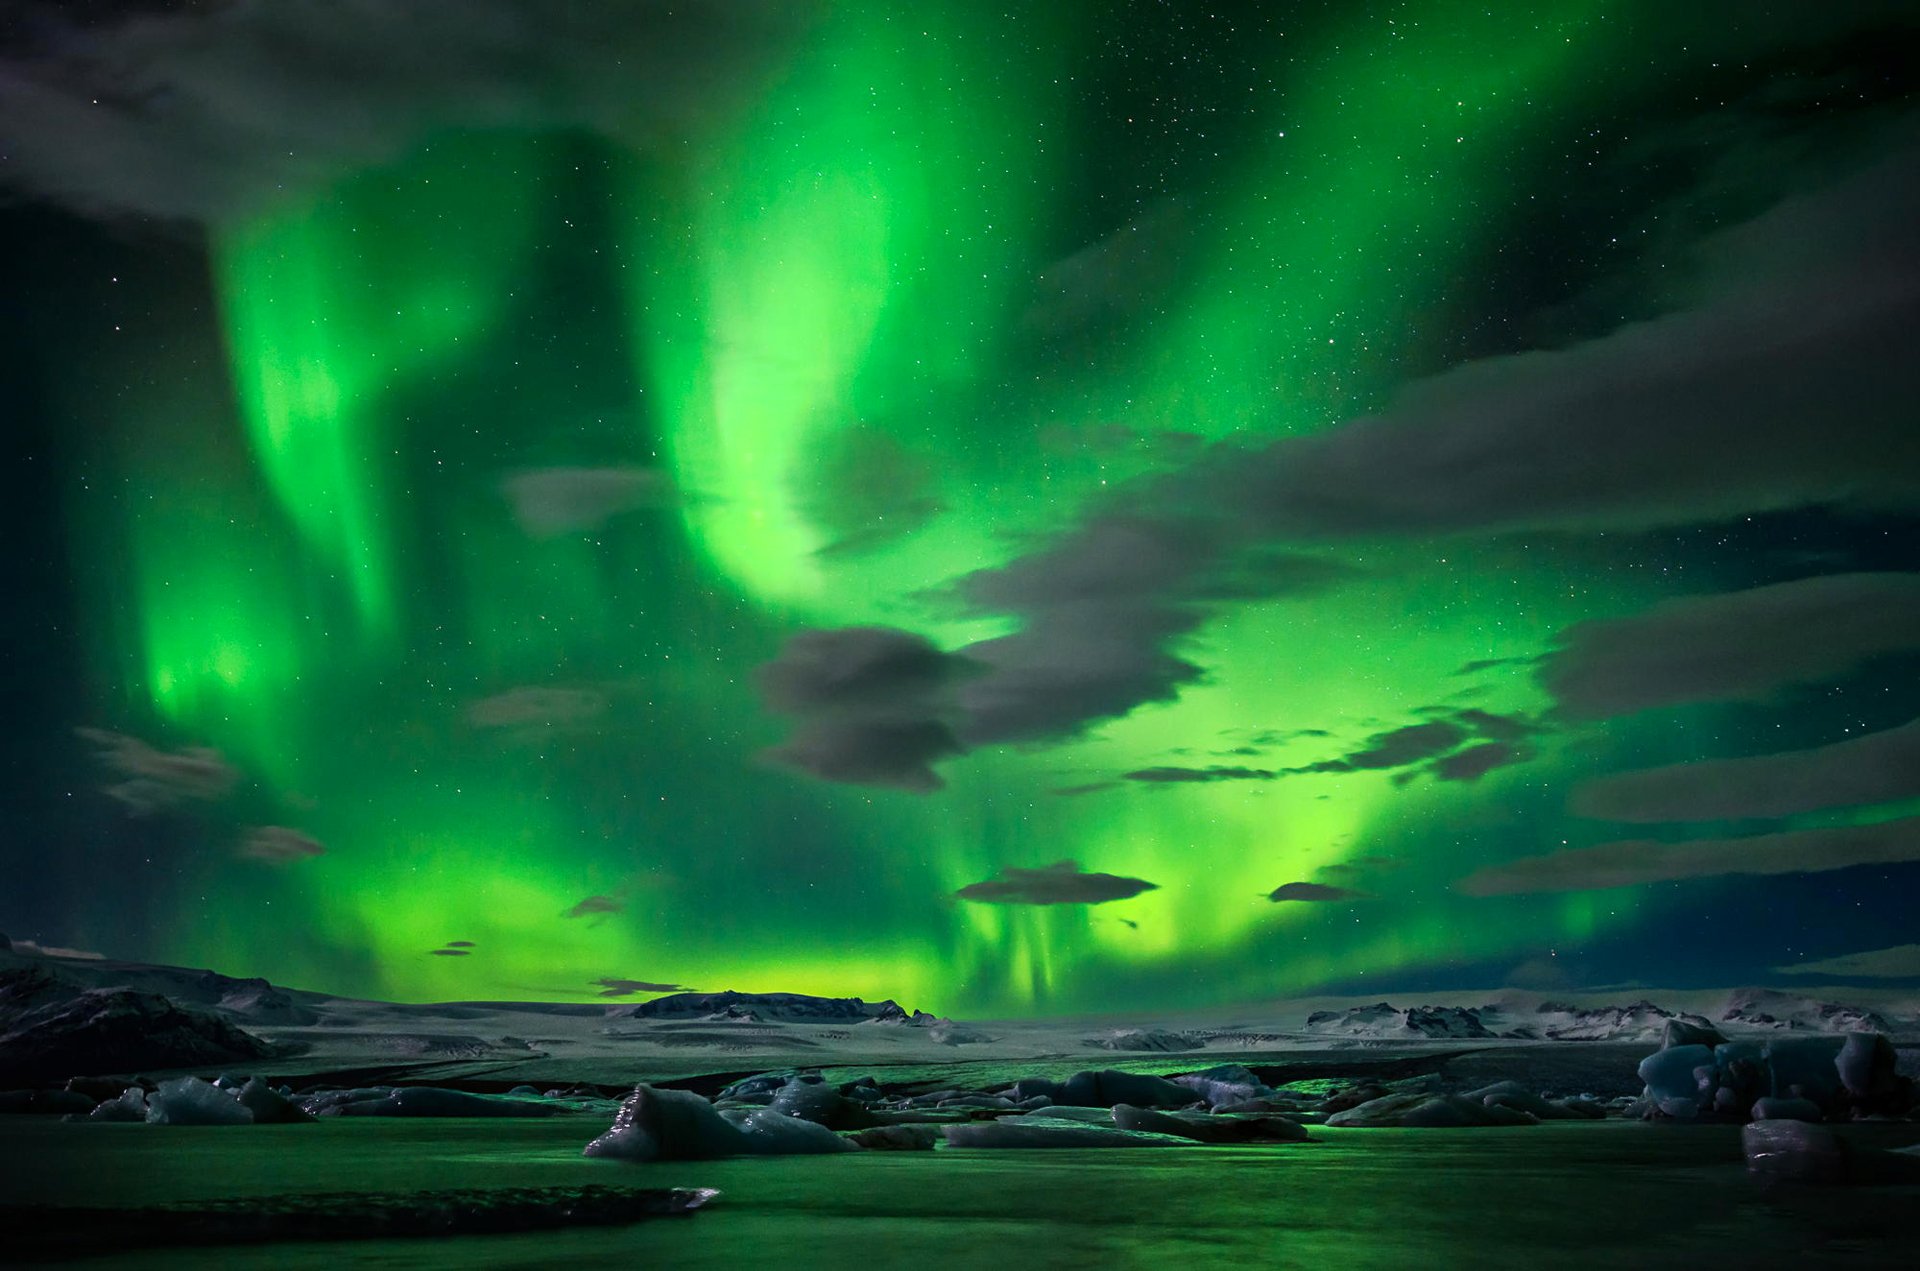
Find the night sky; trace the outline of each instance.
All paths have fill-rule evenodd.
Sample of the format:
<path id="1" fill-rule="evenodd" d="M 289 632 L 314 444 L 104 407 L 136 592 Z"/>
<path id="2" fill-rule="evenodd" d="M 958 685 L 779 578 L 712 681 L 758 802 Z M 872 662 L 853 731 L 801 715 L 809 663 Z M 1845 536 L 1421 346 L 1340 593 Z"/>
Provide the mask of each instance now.
<path id="1" fill-rule="evenodd" d="M 632 997 L 679 986 L 855 994 L 974 1016 L 1227 1004 L 1321 992 L 1920 982 L 1920 80 L 1920 20 L 1910 3 L 913 3 L 39 0 L 0 23 L 0 526 L 0 931 L 37 943 L 396 1000 Z"/>

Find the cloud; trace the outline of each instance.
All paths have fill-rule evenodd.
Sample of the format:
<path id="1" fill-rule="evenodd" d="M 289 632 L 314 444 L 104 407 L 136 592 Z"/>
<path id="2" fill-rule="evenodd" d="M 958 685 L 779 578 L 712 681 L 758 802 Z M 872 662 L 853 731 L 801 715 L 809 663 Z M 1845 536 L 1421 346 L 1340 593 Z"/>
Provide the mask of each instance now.
<path id="1" fill-rule="evenodd" d="M 1321 773 L 1389 769 L 1407 766 L 1450 751 L 1468 738 L 1467 730 L 1450 721 L 1438 720 L 1398 728 L 1374 735 L 1359 749 L 1343 757 L 1288 770 L 1300 773 Z"/>
<path id="2" fill-rule="evenodd" d="M 1920 796 L 1920 719 L 1899 727 L 1819 747 L 1741 758 L 1701 761 L 1621 773 L 1590 781 L 1576 788 L 1570 801 L 1573 812 L 1586 817 L 1634 823 L 1709 821 L 1781 817 L 1835 807 L 1887 802 Z"/>
<path id="3" fill-rule="evenodd" d="M 976 669 L 967 659 L 945 652 L 919 635 L 882 626 L 805 631 L 788 639 L 775 660 L 760 667 L 757 678 L 762 699 L 770 709 L 795 719 L 790 738 L 764 754 L 771 762 L 827 780 L 928 792 L 944 785 L 932 764 L 966 750 L 955 732 L 955 686 Z"/>
<path id="4" fill-rule="evenodd" d="M 1399 869 L 1405 864 L 1397 858 L 1375 854 L 1366 854 L 1344 861 L 1331 863 L 1318 868 L 1317 872 L 1326 875 L 1347 877 L 1371 871 Z"/>
<path id="5" fill-rule="evenodd" d="M 1533 751 L 1528 747 L 1500 741 L 1490 741 L 1474 745 L 1434 760 L 1427 769 L 1440 780 L 1456 782 L 1471 782 L 1498 768 L 1520 762 L 1532 757 Z"/>
<path id="6" fill-rule="evenodd" d="M 1217 766 L 1205 768 L 1162 766 L 1131 771 L 1123 774 L 1125 780 L 1149 783 L 1205 783 L 1221 781 L 1272 781 L 1281 774 L 1276 771 L 1250 768 Z"/>
<path id="7" fill-rule="evenodd" d="M 283 826 L 264 826 L 254 828 L 247 832 L 236 852 L 243 858 L 274 864 L 284 864 L 326 855 L 326 848 L 319 841 L 300 831 Z"/>
<path id="8" fill-rule="evenodd" d="M 1370 898 L 1369 893 L 1326 884 L 1298 881 L 1281 885 L 1268 894 L 1267 898 L 1275 903 L 1292 901 L 1322 903 L 1342 902 Z"/>
<path id="9" fill-rule="evenodd" d="M 1909 147 L 1819 190 L 1797 195 L 1696 245 L 1690 304 L 1568 348 L 1486 359 L 1409 386 L 1381 415 L 1255 447 L 1219 445 L 1186 467 L 1108 492 L 1097 516 L 1005 565 L 961 578 L 954 590 L 975 610 L 1018 617 L 1020 630 L 960 651 L 988 668 L 960 690 L 964 745 L 1061 740 L 1147 704 L 1170 701 L 1205 674 L 1177 648 L 1209 615 L 1208 595 L 1235 596 L 1234 562 L 1285 546 L 1302 572 L 1268 579 L 1269 595 L 1304 594 L 1339 582 L 1339 564 L 1298 549 L 1529 531 L 1642 530 L 1813 505 L 1887 509 L 1920 503 L 1920 431 L 1910 427 L 1912 333 L 1920 324 L 1920 154 Z M 1588 626 L 1540 672 L 1571 713 L 1628 709 L 1661 693 L 1613 696 L 1581 675 L 1581 654 L 1608 630 Z M 1360 752 L 1319 771 L 1395 766 L 1396 748 L 1444 736 L 1444 725 L 1426 734 L 1379 738 L 1379 753 Z M 1768 678 L 1706 667 L 1730 692 Z M 1836 653 L 1803 653 L 1822 667 L 1851 664 Z M 1906 617 L 1882 619 L 1906 631 L 1920 620 L 1909 598 Z M 1665 684 L 1665 694 L 1697 692 L 1682 677 Z"/>
<path id="10" fill-rule="evenodd" d="M 1429 761 L 1428 770 L 1444 781 L 1473 781 L 1492 769 L 1532 758 L 1532 748 L 1506 740 L 1478 743 L 1456 750 L 1476 735 L 1518 739 L 1539 730 L 1521 717 L 1499 715 L 1480 710 L 1455 711 L 1450 719 L 1434 720 L 1377 733 L 1346 755 L 1295 767 L 1268 769 L 1237 766 L 1155 766 L 1121 774 L 1127 781 L 1168 784 L 1232 781 L 1269 781 L 1293 775 L 1325 774 L 1404 769 Z M 1325 730 L 1301 730 L 1291 736 L 1326 736 Z M 1418 774 L 1403 771 L 1396 779 L 1403 784 Z"/>
<path id="11" fill-rule="evenodd" d="M 105 959 L 105 954 L 94 951 L 40 944 L 31 940 L 17 939 L 4 946 L 17 953 L 33 956 L 97 961 Z"/>
<path id="12" fill-rule="evenodd" d="M 1527 665 L 1535 660 L 1531 657 L 1505 657 L 1469 661 L 1458 668 L 1451 674 L 1457 677 L 1473 676 L 1495 668 L 1513 665 Z"/>
<path id="13" fill-rule="evenodd" d="M 1077 332 L 1108 331 L 1164 296 L 1178 281 L 1193 242 L 1196 220 L 1190 208 L 1178 200 L 1162 200 L 1119 229 L 1052 264 L 1036 278 L 1033 297 L 1019 322 L 1032 335 L 1056 337 Z"/>
<path id="14" fill-rule="evenodd" d="M 641 994 L 675 993 L 692 991 L 685 986 L 609 977 L 591 981 L 600 990 L 597 996 L 608 998 L 618 998 Z"/>
<path id="15" fill-rule="evenodd" d="M 1782 966 L 1771 968 L 1777 974 L 1845 976 L 1869 978 L 1920 978 L 1920 944 L 1906 944 L 1877 950 L 1853 953 L 1823 960 Z"/>
<path id="16" fill-rule="evenodd" d="M 344 173 L 397 160 L 437 134 L 455 130 L 585 131 L 634 149 L 683 143 L 738 107 L 811 19 L 815 5 L 784 0 L 617 0 L 561 6 L 521 0 L 232 0 L 222 4 L 132 18 L 111 26 L 68 24 L 57 2 L 36 5 L 46 38 L 37 58 L 0 60 L 0 145 L 10 186 L 90 211 L 204 221 L 224 221 L 324 188 Z"/>
<path id="17" fill-rule="evenodd" d="M 107 730 L 83 727 L 75 729 L 75 735 L 96 745 L 96 758 L 107 770 L 122 779 L 104 788 L 108 794 L 143 816 L 189 802 L 216 802 L 230 795 L 241 780 L 241 773 L 214 748 L 192 747 L 174 753 L 162 750 L 132 736 Z"/>
<path id="18" fill-rule="evenodd" d="M 1040 868 L 1005 867 L 992 879 L 963 887 L 954 893 L 957 898 L 982 903 L 1046 905 L 1059 904 L 1097 904 L 1126 899 L 1157 889 L 1158 885 L 1141 879 L 1096 872 L 1083 872 L 1075 861 L 1063 860 Z"/>
<path id="19" fill-rule="evenodd" d="M 815 471 L 801 485 L 808 493 L 803 505 L 804 513 L 830 540 L 818 550 L 821 555 L 853 555 L 879 549 L 924 527 L 944 509 L 937 491 L 935 465 L 888 433 L 870 426 L 857 425 L 836 431 L 814 455 Z"/>
<path id="20" fill-rule="evenodd" d="M 476 947 L 474 941 L 460 940 L 447 941 L 445 947 L 450 948 L 471 948 Z"/>
<path id="21" fill-rule="evenodd" d="M 1457 891 L 1476 897 L 1577 891 L 1726 875 L 1776 875 L 1830 871 L 1861 865 L 1904 863 L 1920 859 L 1920 818 L 1911 817 L 1866 825 L 1785 831 L 1746 837 L 1713 838 L 1670 843 L 1647 840 L 1627 840 L 1525 858 L 1481 869 L 1454 884 Z"/>
<path id="22" fill-rule="evenodd" d="M 537 540 L 596 532 L 616 516 L 632 511 L 676 505 L 681 500 L 672 479 L 662 471 L 644 468 L 601 467 L 559 467 L 517 472 L 502 479 L 501 489 L 522 532 Z"/>
<path id="23" fill-rule="evenodd" d="M 473 702 L 466 708 L 466 720 L 474 728 L 502 730 L 521 740 L 539 740 L 558 730 L 573 730 L 596 724 L 604 719 L 611 707 L 607 694 L 595 688 L 522 686 Z"/>
<path id="24" fill-rule="evenodd" d="M 444 957 L 465 957 L 470 956 L 471 950 L 464 948 L 459 948 L 448 946 L 434 949 L 429 951 L 430 955 Z"/>
<path id="25" fill-rule="evenodd" d="M 1593 719 L 1692 703 L 1768 700 L 1785 687 L 1837 679 L 1872 656 L 1920 648 L 1920 573 L 1859 573 L 1813 577 L 1736 592 L 1677 598 L 1630 616 L 1577 623 L 1560 634 L 1558 647 L 1541 660 L 1536 675 L 1567 717 Z"/>
<path id="26" fill-rule="evenodd" d="M 618 913 L 624 910 L 624 903 L 614 897 L 596 894 L 586 897 L 567 910 L 562 916 L 569 918 L 577 918 L 595 915 Z"/>
<path id="27" fill-rule="evenodd" d="M 952 591 L 971 613 L 1013 615 L 1023 622 L 1018 632 L 965 647 L 960 653 L 986 669 L 960 687 L 961 737 L 970 745 L 1060 740 L 1079 735 L 1094 723 L 1124 715 L 1141 704 L 1174 700 L 1182 688 L 1202 678 L 1202 668 L 1171 651 L 1169 645 L 1198 628 L 1220 600 L 1319 595 L 1356 571 L 1324 556 L 1272 551 L 1249 552 L 1223 535 L 1219 526 L 1201 517 L 1103 514 L 1084 523 L 1076 532 L 1005 565 L 964 576 Z"/>
<path id="28" fill-rule="evenodd" d="M 1920 151 L 1905 149 L 1820 191 L 1799 194 L 1700 245 L 1692 305 L 1566 349 L 1485 359 L 1411 386 L 1381 415 L 1225 459 L 1169 493 L 1188 501 L 1209 492 L 1244 510 L 1263 536 L 1296 540 L 1359 540 L 1535 530 L 1643 529 L 1809 505 L 1910 506 L 1920 492 L 1920 433 L 1910 427 L 1912 332 L 1920 312 Z"/>
<path id="29" fill-rule="evenodd" d="M 1060 797 L 1079 797 L 1118 787 L 1119 782 L 1109 781 L 1098 781 L 1071 786 L 1050 788 L 1047 793 Z"/>
<path id="30" fill-rule="evenodd" d="M 1468 708 L 1453 713 L 1452 719 L 1481 736 L 1495 741 L 1518 742 L 1543 730 L 1539 725 L 1523 716 L 1498 714 L 1477 708 Z"/>
<path id="31" fill-rule="evenodd" d="M 1577 978 L 1557 956 L 1550 955 L 1524 960 L 1511 969 L 1504 978 L 1504 984 L 1514 988 L 1541 991 L 1563 991 L 1574 987 Z"/>

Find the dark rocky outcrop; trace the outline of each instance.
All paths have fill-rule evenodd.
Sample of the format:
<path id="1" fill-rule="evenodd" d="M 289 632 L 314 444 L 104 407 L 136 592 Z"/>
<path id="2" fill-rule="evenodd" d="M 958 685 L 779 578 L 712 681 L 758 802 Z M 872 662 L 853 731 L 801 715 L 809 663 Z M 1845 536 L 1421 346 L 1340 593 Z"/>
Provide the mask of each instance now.
<path id="1" fill-rule="evenodd" d="M 830 998 L 788 993 L 719 992 L 670 994 L 638 1005 L 619 1014 L 624 1017 L 651 1020 L 692 1020 L 716 1018 L 785 1023 L 820 1023 L 911 1022 L 925 1014 L 920 1012 L 909 1013 L 893 1000 L 869 1003 L 859 998 Z"/>
<path id="2" fill-rule="evenodd" d="M 0 990 L 0 1008 L 11 1002 L 26 1002 L 26 1008 L 7 1011 L 0 1035 L 0 1083 L 64 1080 L 72 1076 L 217 1065 L 266 1057 L 274 1052 L 269 1044 L 212 1013 L 182 1006 L 160 996 L 118 987 L 72 992 L 57 982 L 40 982 L 29 967 L 24 975 L 14 974 Z"/>

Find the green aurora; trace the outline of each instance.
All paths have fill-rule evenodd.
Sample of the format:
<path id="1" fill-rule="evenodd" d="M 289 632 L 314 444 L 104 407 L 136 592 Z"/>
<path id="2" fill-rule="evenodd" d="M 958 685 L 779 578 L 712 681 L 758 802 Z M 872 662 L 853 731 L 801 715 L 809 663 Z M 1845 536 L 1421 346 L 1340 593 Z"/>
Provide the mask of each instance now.
<path id="1" fill-rule="evenodd" d="M 753 679 L 795 631 L 873 624 L 914 630 L 948 650 L 1014 630 L 1015 617 L 959 609 L 938 588 L 1016 557 L 1132 482 L 1180 467 L 1203 447 L 1314 433 L 1383 406 L 1405 382 L 1502 345 L 1454 338 L 1532 233 L 1557 173 L 1629 144 L 1610 121 L 1724 55 L 1645 6 L 1562 0 L 1520 17 L 1479 4 L 1351 5 L 1234 35 L 1250 102 L 1209 122 L 1157 197 L 1110 198 L 1098 174 L 1168 153 L 1124 103 L 1093 109 L 1099 6 L 1042 6 L 986 24 L 967 0 L 903 6 L 846 0 L 814 22 L 765 90 L 697 144 L 637 155 L 583 134 L 457 129 L 211 232 L 209 281 L 226 362 L 148 378 L 139 394 L 75 393 L 99 481 L 73 492 L 66 516 L 84 573 L 89 724 L 220 753 L 243 777 L 227 804 L 172 810 L 196 843 L 137 922 L 75 904 L 68 942 L 344 993 L 411 1001 L 590 995 L 598 978 L 877 997 L 973 1017 L 1233 1002 L 1464 968 L 1498 968 L 1625 937 L 1693 902 L 1659 886 L 1477 899 L 1448 894 L 1462 874 L 1512 856 L 1619 836 L 1564 811 L 1567 786 L 1592 771 L 1705 756 L 1726 712 L 1700 705 L 1584 731 L 1541 725 L 1554 703 L 1527 666 L 1575 622 L 1636 613 L 1675 592 L 1664 570 L 1625 567 L 1627 546 L 1551 535 L 1341 547 L 1352 581 L 1317 594 L 1222 603 L 1180 649 L 1206 672 L 1178 694 L 1049 744 L 985 747 L 944 763 L 935 793 L 815 781 L 757 757 L 785 734 Z M 1350 753 L 1370 736 L 1471 708 L 1521 722 L 1529 757 L 1467 782 L 1385 767 L 1153 785 L 1119 775 L 1172 765 L 1283 770 Z M 993 905 L 954 899 L 964 885 L 1061 859 L 1156 886 L 1112 904 Z M 612 491 L 576 525 L 531 533 L 511 481 L 541 472 Z M 326 850 L 298 861 L 235 860 L 246 825 L 294 826 Z M 1367 892 L 1359 905 L 1270 903 L 1277 884 L 1316 877 Z M 1573 290 L 1632 261 L 1624 247 L 1580 261 Z"/>

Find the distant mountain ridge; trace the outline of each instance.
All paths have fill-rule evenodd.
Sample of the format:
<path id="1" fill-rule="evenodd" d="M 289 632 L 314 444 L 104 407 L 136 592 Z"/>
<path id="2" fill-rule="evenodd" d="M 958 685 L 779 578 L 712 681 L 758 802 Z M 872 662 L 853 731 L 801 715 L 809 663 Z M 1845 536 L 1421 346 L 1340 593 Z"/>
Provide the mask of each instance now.
<path id="1" fill-rule="evenodd" d="M 892 999 L 869 1003 L 858 997 L 838 998 L 789 993 L 750 993 L 729 990 L 714 992 L 687 992 L 668 995 L 616 1012 L 621 1017 L 651 1020 L 736 1020 L 766 1022 L 820 1024 L 849 1023 L 935 1023 L 937 1018 L 923 1011 L 908 1011 Z"/>

